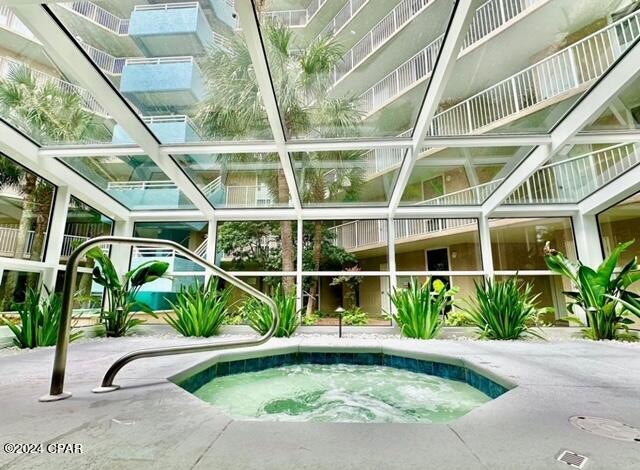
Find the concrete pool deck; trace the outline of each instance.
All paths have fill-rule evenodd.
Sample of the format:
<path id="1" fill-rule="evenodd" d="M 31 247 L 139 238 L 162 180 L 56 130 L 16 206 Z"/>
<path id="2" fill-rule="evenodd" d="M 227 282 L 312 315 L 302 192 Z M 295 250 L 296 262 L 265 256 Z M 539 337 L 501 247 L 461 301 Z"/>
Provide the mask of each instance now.
<path id="1" fill-rule="evenodd" d="M 400 339 L 368 339 L 319 336 L 273 340 L 257 349 L 346 346 L 409 351 L 457 358 L 492 372 L 516 384 L 516 388 L 449 424 L 369 424 L 250 422 L 233 420 L 166 379 L 211 358 L 216 352 L 140 360 L 126 366 L 115 381 L 124 388 L 109 394 L 91 394 L 109 365 L 119 356 L 134 349 L 194 342 L 188 339 L 149 337 L 92 340 L 70 345 L 66 387 L 74 396 L 61 402 L 39 403 L 36 399 L 47 392 L 54 350 L 0 351 L 0 443 L 61 443 L 82 445 L 82 454 L 49 454 L 17 455 L 0 451 L 0 468 L 17 469 L 127 468 L 266 469 L 387 469 L 391 468 L 476 469 L 570 469 L 555 458 L 564 449 L 589 457 L 585 469 L 640 469 L 640 442 L 626 442 L 601 437 L 574 428 L 569 422 L 571 416 L 582 415 L 609 418 L 640 428 L 640 345 L 578 341 L 553 341 L 545 342 L 419 341 Z"/>

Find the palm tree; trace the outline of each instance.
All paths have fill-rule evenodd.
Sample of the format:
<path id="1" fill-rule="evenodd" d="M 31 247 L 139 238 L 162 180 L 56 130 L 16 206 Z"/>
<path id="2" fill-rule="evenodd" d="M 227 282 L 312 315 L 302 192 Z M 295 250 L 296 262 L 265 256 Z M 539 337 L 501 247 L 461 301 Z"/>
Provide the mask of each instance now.
<path id="1" fill-rule="evenodd" d="M 6 79 L 0 80 L 0 112 L 15 126 L 41 143 L 77 143 L 98 139 L 103 140 L 108 134 L 107 130 L 94 115 L 85 109 L 83 99 L 78 93 L 62 87 L 60 82 L 53 80 L 38 80 L 35 74 L 26 66 L 15 66 L 9 72 Z M 30 172 L 22 170 L 21 174 L 14 172 L 12 184 L 19 185 L 24 199 L 14 256 L 21 258 L 28 247 L 30 229 L 33 221 L 33 240 L 31 244 L 30 259 L 39 260 L 44 244 L 53 195 L 53 187 Z M 6 280 L 5 292 L 12 293 L 17 284 L 17 273 L 11 273 Z"/>
<path id="2" fill-rule="evenodd" d="M 295 49 L 293 33 L 283 25 L 265 21 L 262 28 L 265 46 L 281 116 L 288 136 L 340 137 L 345 136 L 353 137 L 361 117 L 355 98 L 333 98 L 328 96 L 331 73 L 343 54 L 343 47 L 328 37 L 319 38 L 304 48 Z M 234 37 L 226 49 L 210 48 L 201 64 L 208 90 L 207 96 L 200 106 L 196 119 L 205 135 L 210 139 L 243 138 L 268 140 L 272 137 L 249 52 L 242 38 Z M 315 170 L 305 170 L 305 187 L 300 190 L 303 200 L 322 202 L 332 187 L 326 167 Z M 281 221 L 282 267 L 284 271 L 294 271 L 295 261 L 292 222 Z M 289 203 L 289 190 L 284 173 L 279 169 L 275 178 L 269 178 L 271 193 L 279 203 Z M 346 158 L 356 159 L 357 152 L 327 152 L 311 154 L 313 159 L 329 161 Z M 340 172 L 345 179 L 354 176 L 353 188 L 359 187 L 361 179 L 355 178 L 357 172 Z M 321 253 L 323 236 L 314 236 L 314 251 Z M 293 279 L 285 279 L 283 283 L 287 293 L 293 289 Z M 316 231 L 322 231 L 322 224 L 318 222 Z M 311 310 L 315 307 L 315 299 L 312 300 Z M 270 157 L 277 161 L 278 156 Z"/>

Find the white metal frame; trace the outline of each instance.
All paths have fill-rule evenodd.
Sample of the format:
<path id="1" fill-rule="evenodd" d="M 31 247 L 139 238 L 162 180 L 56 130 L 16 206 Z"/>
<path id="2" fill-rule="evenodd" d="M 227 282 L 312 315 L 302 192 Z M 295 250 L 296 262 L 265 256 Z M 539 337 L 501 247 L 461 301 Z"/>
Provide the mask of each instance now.
<path id="1" fill-rule="evenodd" d="M 590 262 L 596 262 L 602 255 L 593 253 L 593 244 L 599 239 L 594 215 L 640 190 L 640 167 L 634 168 L 577 204 L 529 205 L 507 206 L 501 204 L 511 193 L 546 161 L 567 144 L 592 144 L 640 142 L 640 130 L 580 134 L 580 130 L 606 107 L 608 102 L 627 85 L 640 77 L 640 45 L 636 44 L 596 83 L 548 135 L 490 135 L 442 137 L 426 136 L 475 12 L 475 0 L 458 0 L 422 105 L 412 136 L 381 139 L 318 141 L 288 140 L 282 123 L 256 16 L 251 0 L 236 0 L 235 5 L 255 70 L 274 140 L 269 142 L 218 142 L 199 144 L 162 145 L 75 42 L 48 13 L 39 0 L 0 0 L 0 5 L 11 5 L 25 24 L 35 33 L 55 62 L 91 93 L 137 143 L 133 145 L 83 146 L 39 146 L 5 123 L 0 121 L 0 150 L 59 187 L 49 231 L 57 233 L 49 237 L 47 254 L 43 262 L 0 258 L 0 271 L 11 269 L 45 273 L 45 282 L 50 284 L 59 266 L 60 225 L 63 229 L 70 194 L 115 220 L 115 234 L 130 237 L 135 221 L 182 221 L 205 220 L 209 222 L 207 258 L 214 259 L 217 222 L 240 220 L 297 220 L 297 268 L 295 272 L 241 272 L 242 276 L 296 276 L 298 291 L 298 307 L 302 305 L 302 280 L 304 276 L 326 276 L 344 274 L 340 272 L 304 272 L 302 264 L 302 221 L 309 220 L 387 219 L 388 270 L 361 272 L 361 276 L 389 276 L 391 288 L 397 287 L 398 276 L 424 275 L 473 276 L 510 275 L 510 271 L 494 271 L 488 217 L 571 217 L 576 231 L 576 244 L 579 255 Z M 505 179 L 481 206 L 400 206 L 400 201 L 420 151 L 425 146 L 436 148 L 452 147 L 533 146 L 537 147 Z M 384 148 L 407 149 L 388 207 L 303 207 L 297 187 L 290 152 L 300 152 Z M 231 209 L 215 209 L 194 183 L 170 157 L 184 153 L 239 153 L 277 152 L 290 190 L 292 208 Z M 58 158 L 79 156 L 138 155 L 147 154 L 194 204 L 195 210 L 130 211 L 60 162 Z M 478 218 L 482 266 L 482 271 L 449 271 L 441 273 L 397 271 L 395 251 L 395 220 L 400 218 Z M 124 270 L 130 265 L 130 250 L 114 249 L 113 256 L 116 265 Z M 520 275 L 549 275 L 548 272 L 521 272 Z"/>

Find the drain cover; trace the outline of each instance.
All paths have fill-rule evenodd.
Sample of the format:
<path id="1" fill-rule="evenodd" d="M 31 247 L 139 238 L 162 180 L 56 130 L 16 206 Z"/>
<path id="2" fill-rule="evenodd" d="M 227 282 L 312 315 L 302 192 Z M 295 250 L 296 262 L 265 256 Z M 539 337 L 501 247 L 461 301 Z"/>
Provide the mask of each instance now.
<path id="1" fill-rule="evenodd" d="M 557 458 L 557 460 L 566 464 L 572 467 L 582 469 L 586 463 L 588 459 L 587 457 L 583 456 L 567 450 L 564 450 Z"/>
<path id="2" fill-rule="evenodd" d="M 603 437 L 625 441 L 634 442 L 640 442 L 640 430 L 631 426 L 614 420 L 602 418 L 581 416 L 572 416 L 569 421 L 572 425 L 577 428 L 590 433 Z"/>

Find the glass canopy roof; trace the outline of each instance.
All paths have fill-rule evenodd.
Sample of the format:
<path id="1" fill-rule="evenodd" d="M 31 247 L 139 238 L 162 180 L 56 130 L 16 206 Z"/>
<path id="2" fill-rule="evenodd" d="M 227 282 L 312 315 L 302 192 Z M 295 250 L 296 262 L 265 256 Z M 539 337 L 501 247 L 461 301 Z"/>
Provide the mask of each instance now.
<path id="1" fill-rule="evenodd" d="M 0 5 L 0 123 L 33 140 L 52 163 L 69 167 L 130 211 L 169 210 L 229 211 L 235 209 L 326 210 L 359 207 L 432 210 L 463 206 L 480 210 L 488 205 L 577 204 L 640 163 L 638 152 L 640 113 L 640 82 L 630 77 L 640 66 L 636 57 L 640 35 L 640 4 L 633 0 L 386 0 L 212 0 L 159 2 L 155 0 L 96 0 L 10 7 Z M 68 46 L 81 51 L 91 73 L 80 73 L 67 54 L 51 54 Z M 612 78 L 616 70 L 629 70 L 628 79 Z M 96 84 L 108 84 L 113 93 L 107 97 Z M 550 153 L 539 159 L 542 147 Z"/>

